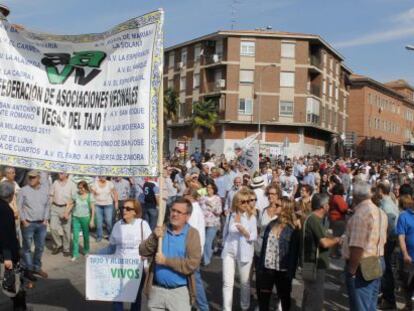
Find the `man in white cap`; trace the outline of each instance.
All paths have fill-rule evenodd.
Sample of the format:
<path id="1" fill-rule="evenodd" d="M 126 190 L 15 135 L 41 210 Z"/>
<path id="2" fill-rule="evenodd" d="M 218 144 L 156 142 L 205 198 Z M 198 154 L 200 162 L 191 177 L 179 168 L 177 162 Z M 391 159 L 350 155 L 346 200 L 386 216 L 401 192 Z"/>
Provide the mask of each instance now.
<path id="1" fill-rule="evenodd" d="M 269 204 L 269 202 L 265 194 L 265 183 L 262 176 L 258 176 L 252 179 L 254 180 L 251 182 L 250 187 L 252 188 L 256 195 L 257 199 L 256 207 L 259 211 L 261 213 L 265 207 L 266 208 Z"/>
<path id="2" fill-rule="evenodd" d="M 22 265 L 25 270 L 25 277 L 31 281 L 35 281 L 38 279 L 33 275 L 36 274 L 44 278 L 48 277 L 47 273 L 41 269 L 42 263 L 41 261 L 45 245 L 45 241 L 47 232 L 47 226 L 50 212 L 49 199 L 49 195 L 42 187 L 40 180 L 40 172 L 37 170 L 33 170 L 28 173 L 28 184 L 22 188 L 17 197 L 17 206 L 19 211 L 22 227 L 23 244 Z M 33 256 L 31 249 L 33 240 L 35 245 L 35 250 Z"/>

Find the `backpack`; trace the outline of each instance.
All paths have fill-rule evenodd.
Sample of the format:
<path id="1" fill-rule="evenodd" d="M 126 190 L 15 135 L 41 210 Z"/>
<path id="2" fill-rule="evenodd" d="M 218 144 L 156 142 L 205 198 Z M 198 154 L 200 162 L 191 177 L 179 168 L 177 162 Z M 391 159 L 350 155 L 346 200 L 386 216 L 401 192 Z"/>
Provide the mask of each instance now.
<path id="1" fill-rule="evenodd" d="M 156 186 L 154 183 L 150 182 L 145 182 L 143 186 L 144 200 L 145 203 L 150 204 L 156 204 L 156 198 L 155 194 L 154 189 Z"/>

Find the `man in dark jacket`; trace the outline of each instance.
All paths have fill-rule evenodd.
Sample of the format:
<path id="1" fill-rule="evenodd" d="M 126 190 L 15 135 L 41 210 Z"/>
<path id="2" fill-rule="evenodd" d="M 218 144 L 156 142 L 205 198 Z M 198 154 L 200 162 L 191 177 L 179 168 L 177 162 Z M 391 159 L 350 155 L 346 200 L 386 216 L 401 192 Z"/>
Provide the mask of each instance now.
<path id="1" fill-rule="evenodd" d="M 0 258 L 4 266 L 5 270 L 9 270 L 14 269 L 19 262 L 19 245 L 16 234 L 14 213 L 9 204 L 13 199 L 14 193 L 14 185 L 8 181 L 0 182 Z M 14 309 L 15 311 L 19 310 L 27 310 L 25 299 L 25 293 L 22 286 L 21 286 L 19 291 L 15 297 L 12 297 Z"/>

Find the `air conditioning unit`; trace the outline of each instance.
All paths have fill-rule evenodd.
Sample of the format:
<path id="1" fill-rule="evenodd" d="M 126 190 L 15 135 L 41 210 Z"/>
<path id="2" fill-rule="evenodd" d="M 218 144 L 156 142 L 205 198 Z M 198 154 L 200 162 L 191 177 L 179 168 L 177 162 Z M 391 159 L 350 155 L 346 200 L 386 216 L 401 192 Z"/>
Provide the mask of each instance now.
<path id="1" fill-rule="evenodd" d="M 217 87 L 224 88 L 226 84 L 226 83 L 225 79 L 218 79 L 216 82 Z"/>
<path id="2" fill-rule="evenodd" d="M 179 62 L 178 65 L 178 66 L 180 69 L 184 67 L 184 63 L 183 62 Z"/>
<path id="3" fill-rule="evenodd" d="M 214 63 L 218 63 L 220 60 L 220 58 L 218 54 L 213 54 L 212 58 Z"/>

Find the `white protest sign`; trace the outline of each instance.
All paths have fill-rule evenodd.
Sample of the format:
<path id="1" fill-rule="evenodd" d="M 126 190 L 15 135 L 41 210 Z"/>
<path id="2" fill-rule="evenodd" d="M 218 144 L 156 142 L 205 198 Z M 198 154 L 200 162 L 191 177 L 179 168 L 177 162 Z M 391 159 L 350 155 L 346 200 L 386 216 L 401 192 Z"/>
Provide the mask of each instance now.
<path id="1" fill-rule="evenodd" d="M 143 264 L 139 257 L 122 257 L 114 255 L 88 255 L 86 262 L 86 300 L 108 301 L 131 302 L 135 302 L 143 271 Z"/>
<path id="2" fill-rule="evenodd" d="M 88 175 L 125 176 L 159 176 L 159 123 L 159 112 L 162 113 L 162 96 L 161 91 L 163 59 L 163 11 L 156 11 L 130 20 L 102 33 L 79 35 L 56 35 L 32 32 L 15 27 L 4 20 L 0 20 L 0 164 Z"/>
<path id="3" fill-rule="evenodd" d="M 250 174 L 259 169 L 259 145 L 256 139 L 259 133 L 250 136 L 244 139 L 240 143 L 236 143 L 234 147 L 237 158 L 240 164 L 248 169 Z"/>

